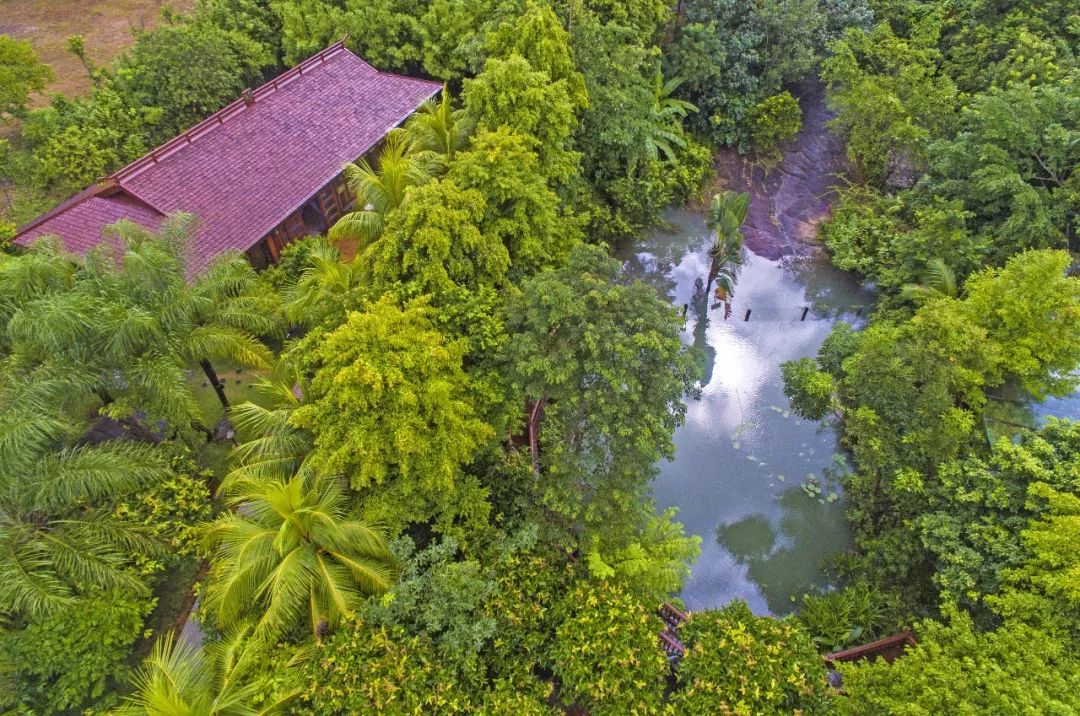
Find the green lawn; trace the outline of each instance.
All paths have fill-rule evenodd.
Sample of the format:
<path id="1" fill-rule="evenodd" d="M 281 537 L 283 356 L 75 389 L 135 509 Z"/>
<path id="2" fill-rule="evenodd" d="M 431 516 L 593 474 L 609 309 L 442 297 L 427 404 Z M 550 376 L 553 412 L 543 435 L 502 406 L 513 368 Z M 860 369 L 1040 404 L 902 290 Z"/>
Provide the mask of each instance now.
<path id="1" fill-rule="evenodd" d="M 213 364 L 219 378 L 225 385 L 226 396 L 232 406 L 248 401 L 258 404 L 266 404 L 266 398 L 255 386 L 270 376 L 270 372 L 241 367 L 225 361 L 220 361 Z M 224 417 L 224 410 L 215 392 L 204 373 L 196 368 L 189 376 L 188 381 L 198 401 L 200 410 L 206 425 L 212 427 Z"/>
<path id="2" fill-rule="evenodd" d="M 241 367 L 225 361 L 220 361 L 213 364 L 219 378 L 225 385 L 226 396 L 232 406 L 248 401 L 262 405 L 269 405 L 268 397 L 256 388 L 257 384 L 271 376 L 271 372 Z M 224 417 L 224 410 L 215 392 L 204 373 L 200 369 L 196 369 L 188 376 L 188 381 L 197 400 L 204 420 L 204 424 L 212 428 Z M 220 479 L 227 469 L 228 456 L 233 446 L 228 442 L 205 443 L 200 452 L 199 463 L 209 469 Z"/>

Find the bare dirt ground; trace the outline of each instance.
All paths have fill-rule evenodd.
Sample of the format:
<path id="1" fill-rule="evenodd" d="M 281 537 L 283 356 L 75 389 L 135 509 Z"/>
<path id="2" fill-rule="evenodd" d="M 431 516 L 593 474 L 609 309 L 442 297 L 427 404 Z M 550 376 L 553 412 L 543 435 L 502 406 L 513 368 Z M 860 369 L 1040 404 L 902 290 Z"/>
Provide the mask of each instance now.
<path id="1" fill-rule="evenodd" d="M 770 259 L 811 254 L 819 249 L 816 237 L 818 223 L 827 218 L 836 190 L 848 168 L 842 142 L 825 126 L 831 116 L 826 106 L 823 88 L 818 83 L 808 82 L 797 89 L 803 112 L 803 126 L 797 137 L 784 149 L 782 161 L 768 171 L 731 149 L 720 150 L 717 157 L 718 176 L 727 178 L 730 189 L 750 192 L 751 200 L 747 219 L 743 226 L 747 246 L 757 254 Z"/>
<path id="2" fill-rule="evenodd" d="M 0 0 L 0 33 L 30 41 L 42 60 L 53 68 L 57 79 L 46 88 L 45 94 L 33 98 L 32 107 L 48 104 L 48 95 L 56 93 L 71 95 L 85 94 L 90 88 L 90 81 L 79 60 L 66 51 L 67 37 L 77 34 L 83 35 L 88 56 L 99 66 L 112 60 L 120 50 L 132 44 L 132 28 L 149 29 L 160 22 L 162 7 L 167 6 L 178 12 L 187 10 L 194 6 L 194 0 Z"/>

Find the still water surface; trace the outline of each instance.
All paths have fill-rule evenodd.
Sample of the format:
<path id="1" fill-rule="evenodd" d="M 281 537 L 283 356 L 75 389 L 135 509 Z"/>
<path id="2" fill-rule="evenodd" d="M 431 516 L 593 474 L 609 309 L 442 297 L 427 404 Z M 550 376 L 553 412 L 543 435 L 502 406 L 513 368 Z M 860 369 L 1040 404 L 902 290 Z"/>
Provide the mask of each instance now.
<path id="1" fill-rule="evenodd" d="M 691 610 L 721 606 L 734 599 L 744 599 L 757 614 L 790 612 L 798 595 L 828 583 L 822 563 L 850 546 L 850 533 L 843 516 L 843 502 L 835 476 L 840 459 L 834 431 L 794 415 L 782 391 L 781 362 L 814 354 L 836 320 L 860 323 L 858 308 L 869 305 L 871 297 L 852 277 L 833 268 L 821 257 L 765 259 L 749 251 L 738 278 L 731 316 L 725 319 L 723 308 L 707 306 L 694 282 L 705 279 L 709 266 L 707 251 L 713 240 L 700 213 L 676 209 L 667 215 L 669 228 L 652 232 L 621 251 L 627 273 L 653 285 L 677 306 L 688 305 L 683 340 L 694 347 L 703 368 L 702 398 L 689 403 L 685 424 L 675 433 L 676 459 L 662 463 L 653 491 L 659 510 L 674 505 L 688 533 L 702 536 L 702 551 L 681 596 Z M 810 496 L 802 487 L 811 474 L 823 486 L 819 496 Z M 804 306 L 811 306 L 805 320 L 800 320 Z"/>

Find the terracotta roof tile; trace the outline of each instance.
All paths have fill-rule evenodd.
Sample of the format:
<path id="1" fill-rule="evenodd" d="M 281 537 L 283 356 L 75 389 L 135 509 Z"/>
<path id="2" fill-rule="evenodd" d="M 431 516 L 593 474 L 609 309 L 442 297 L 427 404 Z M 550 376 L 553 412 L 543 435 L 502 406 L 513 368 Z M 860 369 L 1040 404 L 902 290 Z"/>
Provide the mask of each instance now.
<path id="1" fill-rule="evenodd" d="M 65 208 L 24 230 L 15 240 L 20 245 L 28 245 L 41 236 L 52 235 L 61 237 L 67 250 L 80 255 L 102 242 L 102 228 L 126 218 L 153 230 L 157 229 L 164 215 L 138 199 L 123 193 L 118 193 L 107 196 L 84 192 Z"/>
<path id="2" fill-rule="evenodd" d="M 241 99 L 114 174 L 111 179 L 130 196 L 122 200 L 86 199 L 26 227 L 15 241 L 21 245 L 45 233 L 61 235 L 70 250 L 82 252 L 99 241 L 101 228 L 122 215 L 144 224 L 149 220 L 147 210 L 159 216 L 179 209 L 196 214 L 201 224 L 191 250 L 193 270 L 198 271 L 214 256 L 229 249 L 245 252 L 343 170 L 344 165 L 365 153 L 441 88 L 441 84 L 378 71 L 337 43 L 252 92 L 251 104 Z"/>

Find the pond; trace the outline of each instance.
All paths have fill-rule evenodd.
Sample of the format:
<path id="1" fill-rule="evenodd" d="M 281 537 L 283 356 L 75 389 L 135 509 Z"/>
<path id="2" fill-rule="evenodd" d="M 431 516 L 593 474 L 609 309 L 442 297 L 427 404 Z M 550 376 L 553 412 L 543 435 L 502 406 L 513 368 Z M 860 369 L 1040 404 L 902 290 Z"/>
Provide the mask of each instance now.
<path id="1" fill-rule="evenodd" d="M 688 305 L 683 340 L 693 347 L 703 370 L 701 399 L 689 403 L 685 423 L 675 434 L 676 459 L 661 463 L 653 492 L 659 509 L 676 506 L 687 532 L 702 537 L 702 550 L 681 595 L 689 609 L 719 607 L 734 599 L 745 599 L 756 613 L 790 612 L 799 594 L 827 584 L 824 563 L 851 544 L 837 474 L 843 465 L 833 430 L 794 415 L 782 391 L 781 362 L 814 354 L 836 320 L 859 323 L 872 298 L 852 277 L 836 270 L 814 251 L 803 257 L 766 258 L 748 250 L 738 277 L 731 315 L 725 319 L 723 307 L 708 307 L 695 283 L 706 277 L 711 237 L 701 213 L 676 209 L 667 214 L 668 227 L 652 232 L 621 251 L 627 273 L 650 283 L 677 306 Z M 805 486 L 815 480 L 821 492 Z"/>

